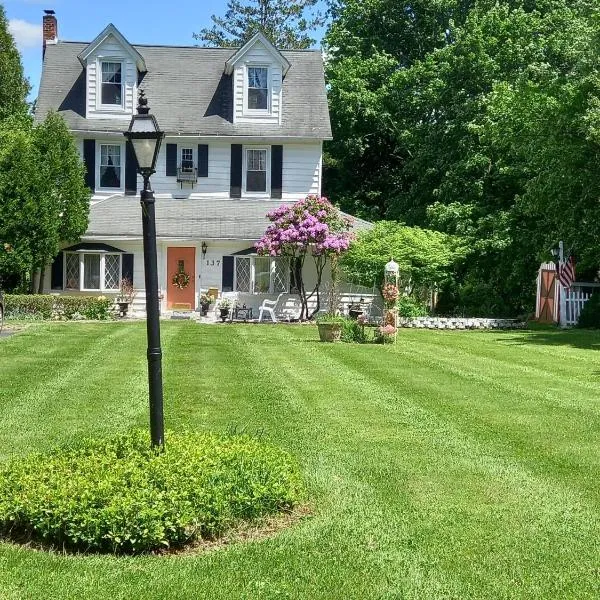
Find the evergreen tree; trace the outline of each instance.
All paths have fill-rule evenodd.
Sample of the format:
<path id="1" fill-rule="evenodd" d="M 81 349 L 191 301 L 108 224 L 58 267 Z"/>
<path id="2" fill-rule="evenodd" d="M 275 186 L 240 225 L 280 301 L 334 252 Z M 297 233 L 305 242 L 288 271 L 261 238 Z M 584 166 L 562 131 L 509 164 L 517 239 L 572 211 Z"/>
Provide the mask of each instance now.
<path id="1" fill-rule="evenodd" d="M 193 34 L 195 38 L 211 46 L 220 47 L 242 46 L 256 33 L 260 31 L 279 49 L 303 49 L 311 47 L 316 42 L 310 35 L 311 31 L 325 23 L 325 18 L 315 7 L 320 0 L 228 0 L 226 13 L 223 17 L 212 15 L 213 26 L 202 30 L 197 34 Z"/>
<path id="2" fill-rule="evenodd" d="M 3 6 L 0 3 L 0 122 L 10 115 L 23 114 L 27 112 L 26 98 L 29 91 L 29 85 L 24 76 L 20 56 L 12 36 L 8 30 L 8 24 Z"/>

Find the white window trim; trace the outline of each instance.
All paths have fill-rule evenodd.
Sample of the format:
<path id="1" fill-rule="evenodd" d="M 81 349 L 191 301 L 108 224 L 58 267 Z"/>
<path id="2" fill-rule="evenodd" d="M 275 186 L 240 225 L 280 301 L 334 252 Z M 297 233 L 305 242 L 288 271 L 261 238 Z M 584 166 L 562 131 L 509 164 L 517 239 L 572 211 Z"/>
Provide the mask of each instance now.
<path id="1" fill-rule="evenodd" d="M 108 252 L 100 250 L 80 250 L 78 251 L 65 251 L 63 258 L 63 291 L 70 291 L 104 292 L 113 293 L 118 293 L 121 288 L 113 288 L 107 289 L 105 286 L 105 279 L 106 275 L 105 260 L 108 255 L 119 257 L 119 275 L 118 280 L 120 284 L 123 277 L 123 254 L 115 252 Z M 84 255 L 100 255 L 100 276 L 101 286 L 98 288 L 84 288 L 85 275 L 84 270 Z M 66 288 L 67 269 L 66 260 L 67 262 L 67 255 L 79 255 L 79 288 Z"/>
<path id="2" fill-rule="evenodd" d="M 275 262 L 278 260 L 286 260 L 285 257 L 253 256 L 234 256 L 234 274 L 233 291 L 238 293 L 256 295 L 273 295 L 281 293 L 289 293 L 290 287 L 289 265 L 286 271 L 286 285 L 284 291 L 274 291 L 274 280 L 276 271 Z M 270 275 L 269 292 L 260 292 L 256 291 L 256 266 L 255 262 L 256 258 L 266 258 L 270 259 Z M 237 276 L 237 259 L 250 260 L 250 291 L 246 292 L 242 292 L 238 291 Z"/>
<path id="3" fill-rule="evenodd" d="M 97 57 L 96 64 L 96 109 L 98 112 L 125 113 L 126 91 L 126 60 L 122 57 L 103 57 Z M 121 105 L 111 104 L 102 104 L 102 62 L 107 62 L 120 63 L 121 67 L 121 85 L 122 89 L 121 98 L 122 100 Z"/>
<path id="4" fill-rule="evenodd" d="M 271 149 L 267 146 L 243 146 L 242 176 L 243 190 L 243 195 L 249 197 L 269 197 L 271 192 Z M 266 188 L 264 192 L 247 191 L 247 150 L 262 150 L 266 152 Z"/>
<path id="5" fill-rule="evenodd" d="M 270 116 L 272 112 L 272 74 L 270 65 L 262 64 L 248 63 L 244 65 L 243 75 L 244 79 L 243 88 L 243 116 Z M 249 87 L 248 82 L 248 68 L 263 68 L 267 69 L 267 109 L 252 109 L 248 108 L 248 91 Z"/>
<path id="6" fill-rule="evenodd" d="M 125 142 L 118 142 L 115 140 L 108 140 L 104 141 L 96 141 L 95 174 L 95 185 L 96 183 L 95 192 L 124 192 L 125 188 L 125 162 L 126 158 L 125 147 Z M 111 187 L 104 188 L 100 186 L 100 171 L 101 145 L 109 145 L 120 146 L 121 159 L 120 172 L 120 181 L 121 185 L 119 188 Z"/>
<path id="7" fill-rule="evenodd" d="M 183 158 L 183 149 L 192 150 L 192 161 L 193 163 L 192 168 L 198 168 L 197 151 L 192 145 L 188 145 L 182 144 L 184 145 L 178 145 L 178 168 L 182 168 Z"/>

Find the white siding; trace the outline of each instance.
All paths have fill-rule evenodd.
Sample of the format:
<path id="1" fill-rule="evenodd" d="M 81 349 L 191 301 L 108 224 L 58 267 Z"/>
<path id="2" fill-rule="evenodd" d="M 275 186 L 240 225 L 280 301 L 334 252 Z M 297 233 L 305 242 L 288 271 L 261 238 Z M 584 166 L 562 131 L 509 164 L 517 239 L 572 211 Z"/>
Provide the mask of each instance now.
<path id="1" fill-rule="evenodd" d="M 272 54 L 259 42 L 247 52 L 240 63 L 236 65 L 233 76 L 234 84 L 234 122 L 245 123 L 256 122 L 260 123 L 281 124 L 282 69 L 280 64 L 274 62 Z M 246 69 L 248 65 L 266 66 L 269 68 L 270 102 L 270 114 L 249 115 L 246 110 L 246 101 L 245 88 L 247 80 Z"/>
<path id="2" fill-rule="evenodd" d="M 166 138 L 161 147 L 157 162 L 157 171 L 152 177 L 152 187 L 157 195 L 198 198 L 230 198 L 230 178 L 231 142 L 218 140 L 211 138 Z M 321 194 L 321 176 L 322 144 L 318 142 L 302 143 L 298 142 L 283 144 L 282 201 L 295 201 L 309 194 Z M 181 148 L 188 147 L 193 149 L 195 163 L 197 167 L 197 144 L 207 144 L 209 148 L 208 153 L 208 177 L 199 177 L 195 185 L 178 183 L 175 176 L 166 177 L 166 144 L 178 144 L 178 164 Z M 91 201 L 99 200 L 114 194 L 123 192 L 107 190 L 103 192 L 97 190 Z M 103 143 L 122 143 L 122 136 L 116 136 L 109 138 L 102 138 Z M 83 139 L 78 136 L 76 142 L 81 156 L 83 151 Z M 138 175 L 137 192 L 142 189 L 142 178 Z M 267 143 L 259 146 L 268 148 L 273 144 Z M 96 159 L 96 177 L 100 160 Z M 236 144 L 244 140 L 234 140 Z M 270 193 L 263 197 L 269 197 Z"/>
<path id="3" fill-rule="evenodd" d="M 107 114 L 112 118 L 121 116 L 127 120 L 134 113 L 134 107 L 137 90 L 137 67 L 129 53 L 119 44 L 112 35 L 107 38 L 87 60 L 87 118 L 106 118 Z M 100 110 L 99 97 L 98 98 L 100 71 L 99 64 L 103 59 L 121 61 L 123 65 L 122 74 L 124 85 L 124 108 L 115 110 Z"/>
<path id="4" fill-rule="evenodd" d="M 156 194 L 163 194 L 201 197 L 228 198 L 230 190 L 230 174 L 231 144 L 204 138 L 190 138 L 185 141 L 179 138 L 165 138 L 158 156 L 156 173 L 152 177 L 152 187 Z M 208 144 L 208 177 L 198 177 L 197 183 L 192 187 L 190 183 L 178 184 L 175 176 L 166 177 L 166 146 L 168 144 L 178 144 L 178 165 L 181 148 L 185 147 L 193 148 L 195 164 L 197 167 L 197 144 Z M 142 188 L 142 179 L 138 175 L 138 190 Z"/>
<path id="5" fill-rule="evenodd" d="M 321 157 L 322 151 L 320 143 L 304 144 L 285 144 L 283 148 L 283 187 L 282 196 L 283 200 L 297 200 L 308 194 L 320 194 L 321 186 Z"/>

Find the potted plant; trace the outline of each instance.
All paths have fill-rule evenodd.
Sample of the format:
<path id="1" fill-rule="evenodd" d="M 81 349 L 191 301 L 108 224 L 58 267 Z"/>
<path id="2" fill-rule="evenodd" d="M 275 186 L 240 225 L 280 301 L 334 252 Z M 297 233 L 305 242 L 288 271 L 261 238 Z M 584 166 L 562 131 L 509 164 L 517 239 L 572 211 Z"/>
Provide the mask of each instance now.
<path id="1" fill-rule="evenodd" d="M 225 298 L 220 300 L 218 305 L 219 307 L 220 315 L 222 322 L 226 322 L 225 321 L 229 315 L 230 311 L 234 307 L 234 303 L 231 299 Z"/>
<path id="2" fill-rule="evenodd" d="M 202 316 L 206 316 L 208 312 L 210 304 L 212 300 L 212 297 L 205 293 L 204 293 L 200 295 L 200 300 L 201 312 Z"/>
<path id="3" fill-rule="evenodd" d="M 340 341 L 344 321 L 344 317 L 335 314 L 327 313 L 317 317 L 316 321 L 319 332 L 320 340 L 323 342 L 333 342 Z"/>
<path id="4" fill-rule="evenodd" d="M 115 299 L 119 306 L 119 312 L 121 317 L 125 317 L 127 314 L 129 305 L 132 303 L 135 296 L 135 290 L 132 281 L 128 278 L 123 278 L 120 283 L 120 289 L 119 296 Z"/>

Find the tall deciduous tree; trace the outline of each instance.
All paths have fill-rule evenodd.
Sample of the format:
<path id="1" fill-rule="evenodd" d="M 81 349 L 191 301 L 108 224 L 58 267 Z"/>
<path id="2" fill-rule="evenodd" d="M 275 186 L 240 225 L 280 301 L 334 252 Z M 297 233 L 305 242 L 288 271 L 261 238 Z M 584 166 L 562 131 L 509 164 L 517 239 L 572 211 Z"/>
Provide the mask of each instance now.
<path id="1" fill-rule="evenodd" d="M 223 17 L 212 15 L 213 27 L 201 30 L 198 34 L 194 34 L 195 38 L 212 46 L 220 47 L 241 46 L 259 31 L 265 34 L 278 49 L 307 49 L 316 42 L 311 36 L 312 30 L 325 24 L 325 17 L 315 8 L 320 0 L 228 0 L 226 13 Z"/>
<path id="2" fill-rule="evenodd" d="M 535 271 L 546 250 L 561 237 L 576 250 L 586 267 L 598 265 L 597 240 L 600 235 L 598 196 L 599 166 L 598 99 L 600 95 L 598 49 L 600 26 L 595 14 L 595 3 L 584 0 L 510 0 L 438 1 L 427 5 L 382 0 L 346 1 L 342 7 L 326 41 L 333 49 L 328 67 L 334 142 L 326 149 L 331 157 L 326 189 L 340 199 L 341 206 L 372 217 L 399 218 L 411 224 L 424 225 L 463 236 L 471 251 L 459 277 L 460 285 L 452 292 L 454 305 L 468 312 L 516 313 L 532 309 Z M 388 23 L 402 22 L 407 31 L 406 18 L 414 25 L 413 45 L 395 48 L 386 35 Z M 416 42 L 420 29 L 424 32 L 422 45 Z M 432 22 L 440 26 L 432 36 Z"/>
<path id="3" fill-rule="evenodd" d="M 0 124 L 0 238 L 4 246 L 4 251 L 0 253 L 0 273 L 16 282 L 14 277 L 28 272 L 30 277 L 36 270 L 41 270 L 42 276 L 45 267 L 58 252 L 60 242 L 77 240 L 85 232 L 88 217 L 90 192 L 84 183 L 84 169 L 70 133 L 61 117 L 55 113 L 50 113 L 42 124 L 34 125 L 30 119 L 8 119 Z"/>

